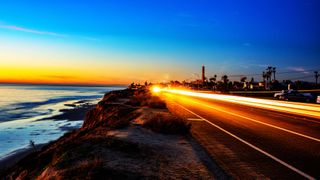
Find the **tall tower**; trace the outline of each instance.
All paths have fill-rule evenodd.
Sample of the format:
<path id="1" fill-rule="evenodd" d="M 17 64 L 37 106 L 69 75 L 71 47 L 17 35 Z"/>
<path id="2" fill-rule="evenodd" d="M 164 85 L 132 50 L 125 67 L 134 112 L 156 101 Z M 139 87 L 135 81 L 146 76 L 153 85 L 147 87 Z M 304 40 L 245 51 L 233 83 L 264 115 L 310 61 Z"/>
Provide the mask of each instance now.
<path id="1" fill-rule="evenodd" d="M 202 66 L 202 82 L 205 82 L 205 66 Z"/>

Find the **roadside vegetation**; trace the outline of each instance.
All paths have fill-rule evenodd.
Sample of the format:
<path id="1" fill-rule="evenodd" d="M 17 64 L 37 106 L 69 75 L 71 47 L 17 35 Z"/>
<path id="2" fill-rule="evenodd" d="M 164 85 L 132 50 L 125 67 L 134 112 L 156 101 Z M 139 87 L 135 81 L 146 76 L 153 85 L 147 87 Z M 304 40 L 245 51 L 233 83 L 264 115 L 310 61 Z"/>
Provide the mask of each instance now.
<path id="1" fill-rule="evenodd" d="M 158 97 L 159 96 L 154 96 L 150 91 L 146 89 L 141 89 L 143 90 L 139 90 L 134 93 L 133 96 L 130 97 L 128 104 L 135 106 L 147 106 L 151 108 L 155 108 L 164 109 L 166 108 L 166 106 L 165 102 Z"/>

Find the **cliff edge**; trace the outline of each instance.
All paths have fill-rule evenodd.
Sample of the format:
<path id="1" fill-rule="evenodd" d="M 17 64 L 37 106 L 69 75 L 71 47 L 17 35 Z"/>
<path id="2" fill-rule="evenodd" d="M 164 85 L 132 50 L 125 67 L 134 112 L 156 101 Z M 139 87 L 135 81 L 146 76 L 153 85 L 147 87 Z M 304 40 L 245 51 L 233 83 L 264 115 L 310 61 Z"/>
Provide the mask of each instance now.
<path id="1" fill-rule="evenodd" d="M 0 173 L 1 179 L 151 179 L 212 179 L 213 176 L 209 157 L 193 139 L 189 134 L 190 125 L 183 120 L 176 117 L 169 112 L 165 103 L 158 97 L 151 94 L 148 89 L 126 89 L 124 90 L 108 92 L 99 103 L 93 109 L 88 112 L 81 128 L 68 133 L 57 140 L 48 144 L 38 151 L 34 152 L 21 160 L 16 164 Z"/>

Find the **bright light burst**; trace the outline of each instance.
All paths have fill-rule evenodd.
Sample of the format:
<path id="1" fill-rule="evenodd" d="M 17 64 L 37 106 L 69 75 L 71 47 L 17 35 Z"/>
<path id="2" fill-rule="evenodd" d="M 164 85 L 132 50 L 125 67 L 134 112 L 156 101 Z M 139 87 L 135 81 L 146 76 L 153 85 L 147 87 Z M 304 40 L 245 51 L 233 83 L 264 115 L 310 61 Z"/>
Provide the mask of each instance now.
<path id="1" fill-rule="evenodd" d="M 159 93 L 161 90 L 161 88 L 157 86 L 153 86 L 155 87 L 152 87 L 152 92 L 157 93 Z"/>

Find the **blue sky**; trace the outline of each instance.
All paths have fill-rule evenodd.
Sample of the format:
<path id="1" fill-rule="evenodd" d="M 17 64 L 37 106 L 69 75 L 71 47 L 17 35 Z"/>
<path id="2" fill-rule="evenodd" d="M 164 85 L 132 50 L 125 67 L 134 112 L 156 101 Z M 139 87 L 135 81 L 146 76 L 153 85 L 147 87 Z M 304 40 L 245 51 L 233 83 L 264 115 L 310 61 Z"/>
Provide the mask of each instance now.
<path id="1" fill-rule="evenodd" d="M 94 66 L 109 66 L 117 60 L 116 71 L 120 63 L 128 72 L 116 77 L 116 75 L 108 76 L 115 81 L 126 78 L 123 82 L 141 80 L 144 76 L 153 77 L 149 80 L 164 80 L 169 78 L 180 80 L 194 78 L 200 70 L 202 65 L 206 65 L 209 76 L 215 74 L 227 74 L 231 75 L 240 74 L 248 75 L 260 73 L 269 65 L 277 66 L 280 79 L 308 76 L 312 79 L 312 73 L 308 70 L 320 70 L 320 1 L 314 0 L 271 1 L 199 0 L 184 1 L 178 0 L 164 0 L 160 1 L 140 0 L 112 0 L 108 1 L 98 0 L 83 1 L 79 0 L 57 0 L 35 1 L 2 0 L 0 8 L 0 51 L 7 51 L 4 47 L 6 43 L 13 44 L 10 52 L 14 52 L 15 45 L 23 44 L 28 51 L 37 54 L 40 47 L 47 47 L 43 51 L 50 55 L 50 49 L 61 54 L 58 58 L 68 61 L 70 66 L 77 66 L 77 62 L 93 62 Z M 19 57 L 12 57 L 8 54 L 5 58 L 0 56 L 0 63 L 9 60 L 24 61 Z M 33 55 L 44 62 L 53 61 L 59 62 L 59 60 L 51 59 L 41 55 Z M 296 71 L 297 73 L 280 75 L 289 71 Z M 29 59 L 33 58 L 26 53 L 24 57 Z M 154 69 L 157 69 L 157 73 L 153 74 Z M 78 59 L 77 53 L 82 57 Z M 32 46 L 28 47 L 29 42 Z"/>

